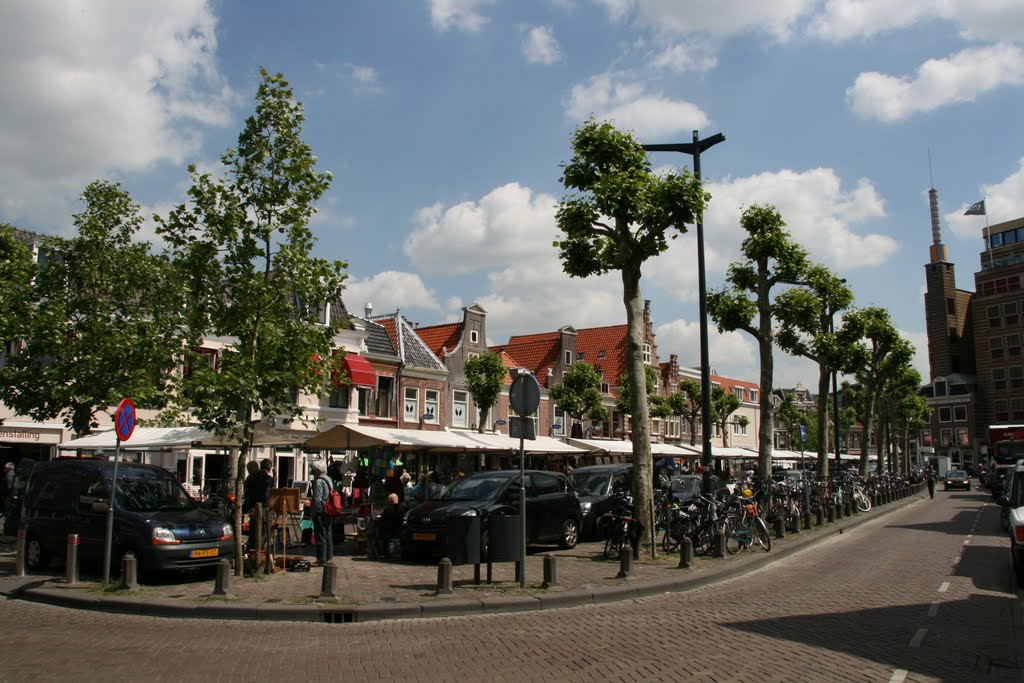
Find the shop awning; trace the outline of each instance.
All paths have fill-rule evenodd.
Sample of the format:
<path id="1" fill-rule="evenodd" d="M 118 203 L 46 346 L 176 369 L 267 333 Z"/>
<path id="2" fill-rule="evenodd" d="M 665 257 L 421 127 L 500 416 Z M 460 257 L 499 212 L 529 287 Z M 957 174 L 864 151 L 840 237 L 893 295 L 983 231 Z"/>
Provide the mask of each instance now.
<path id="1" fill-rule="evenodd" d="M 343 365 L 351 383 L 356 386 L 367 387 L 372 388 L 376 386 L 376 378 L 374 369 L 366 358 L 356 353 L 348 352 L 344 358 Z"/>
<path id="2" fill-rule="evenodd" d="M 195 442 L 211 437 L 210 433 L 195 426 L 162 428 L 135 428 L 129 440 L 121 442 L 121 449 L 126 450 L 158 450 L 176 448 L 188 448 Z M 58 448 L 62 450 L 81 450 L 85 451 L 106 450 L 112 451 L 117 447 L 115 430 L 110 430 L 88 435 L 59 444 Z"/>
<path id="3" fill-rule="evenodd" d="M 358 425 L 338 425 L 307 440 L 303 446 L 308 449 L 359 449 L 389 444 L 399 451 L 426 450 L 457 452 L 519 451 L 519 439 L 500 434 L 461 431 L 401 429 Z M 550 437 L 539 437 L 535 440 L 524 440 L 524 451 L 531 453 L 582 453 L 581 449 Z"/>
<path id="4" fill-rule="evenodd" d="M 587 451 L 605 453 L 611 455 L 617 455 L 632 456 L 633 450 L 633 444 L 630 440 L 581 439 L 567 438 L 569 444 Z M 690 449 L 662 443 L 651 443 L 651 455 L 663 457 L 693 457 L 694 453 Z"/>

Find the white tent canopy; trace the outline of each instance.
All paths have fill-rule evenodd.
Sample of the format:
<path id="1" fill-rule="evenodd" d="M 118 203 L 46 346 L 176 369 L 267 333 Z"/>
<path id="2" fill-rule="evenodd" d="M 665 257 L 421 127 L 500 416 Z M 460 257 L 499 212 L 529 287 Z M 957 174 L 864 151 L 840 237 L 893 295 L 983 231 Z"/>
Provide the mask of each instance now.
<path id="1" fill-rule="evenodd" d="M 121 449 L 126 450 L 160 450 L 176 448 L 189 448 L 194 443 L 213 436 L 208 432 L 194 426 L 186 427 L 160 428 L 135 428 L 129 440 L 121 442 Z M 105 431 L 70 440 L 59 445 L 61 450 L 76 450 L 91 451 L 116 449 L 117 436 L 114 429 Z"/>
<path id="2" fill-rule="evenodd" d="M 521 440 L 502 434 L 439 430 L 434 431 L 378 427 L 358 425 L 338 425 L 307 440 L 303 447 L 310 449 L 357 449 L 380 445 L 393 445 L 397 451 L 428 450 L 463 452 L 478 452 L 495 451 L 518 452 Z M 533 440 L 523 439 L 524 451 L 529 453 L 578 454 L 585 450 L 553 438 L 543 436 Z"/>
<path id="3" fill-rule="evenodd" d="M 633 452 L 633 443 L 628 440 L 614 440 L 569 438 L 567 443 L 582 450 L 598 453 L 605 453 L 609 455 L 624 455 L 631 456 Z M 661 443 L 651 443 L 651 449 L 652 455 L 664 457 L 693 457 L 696 453 L 686 447 L 682 447 Z"/>

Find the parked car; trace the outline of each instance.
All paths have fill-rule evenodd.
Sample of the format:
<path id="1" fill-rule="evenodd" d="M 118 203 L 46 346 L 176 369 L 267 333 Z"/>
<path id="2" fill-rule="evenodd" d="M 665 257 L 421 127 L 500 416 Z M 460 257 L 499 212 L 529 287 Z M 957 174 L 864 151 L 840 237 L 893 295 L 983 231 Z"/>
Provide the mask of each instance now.
<path id="1" fill-rule="evenodd" d="M 944 479 L 944 490 L 948 491 L 953 488 L 967 490 L 971 490 L 971 481 L 966 471 L 962 469 L 951 469 L 946 472 Z"/>
<path id="2" fill-rule="evenodd" d="M 1018 586 L 1024 589 L 1024 464 L 1019 464 L 1011 468 L 1007 487 L 1004 494 L 997 499 L 1007 519 L 1007 526 L 1009 533 L 1012 564 Z"/>
<path id="3" fill-rule="evenodd" d="M 139 573 L 213 566 L 221 559 L 234 557 L 234 537 L 232 527 L 222 516 L 201 506 L 186 493 L 172 472 L 153 465 L 123 463 L 118 466 L 114 510 L 111 567 L 119 570 L 121 557 L 129 550 L 135 554 Z M 28 568 L 37 571 L 46 568 L 53 557 L 63 557 L 66 553 L 68 534 L 79 534 L 79 562 L 102 564 L 106 538 L 106 521 L 114 462 L 103 459 L 70 458 L 36 463 L 28 479 L 22 510 L 26 539 L 25 563 Z"/>
<path id="4" fill-rule="evenodd" d="M 581 502 L 582 521 L 580 534 L 582 540 L 595 540 L 599 535 L 597 524 L 603 515 L 612 509 L 614 503 L 613 492 L 618 488 L 628 488 L 632 468 L 632 464 L 618 464 L 614 465 L 596 465 L 577 468 L 568 476 Z"/>
<path id="5" fill-rule="evenodd" d="M 446 552 L 448 521 L 462 517 L 479 517 L 481 529 L 480 548 L 482 559 L 486 559 L 489 543 L 488 520 L 497 515 L 517 515 L 520 507 L 520 470 L 502 470 L 471 474 L 448 485 L 434 499 L 415 505 L 408 510 L 403 521 L 402 555 L 407 559 L 423 555 L 438 556 Z M 527 544 L 557 543 L 562 548 L 573 548 L 577 544 L 582 517 L 580 501 L 567 477 L 560 473 L 527 469 L 525 473 Z"/>
<path id="6" fill-rule="evenodd" d="M 682 504 L 687 502 L 699 495 L 702 490 L 703 479 L 702 475 L 690 474 L 685 475 L 675 475 L 670 478 L 671 486 L 671 491 L 674 502 Z"/>

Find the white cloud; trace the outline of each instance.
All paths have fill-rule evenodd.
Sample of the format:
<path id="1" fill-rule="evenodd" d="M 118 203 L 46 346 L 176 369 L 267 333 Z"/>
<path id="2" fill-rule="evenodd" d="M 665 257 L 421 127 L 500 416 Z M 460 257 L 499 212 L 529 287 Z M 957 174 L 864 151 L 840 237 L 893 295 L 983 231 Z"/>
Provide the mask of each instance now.
<path id="1" fill-rule="evenodd" d="M 672 43 L 660 49 L 651 58 L 650 65 L 656 69 L 669 71 L 678 74 L 689 72 L 704 72 L 709 71 L 717 66 L 717 57 L 713 54 L 709 45 L 705 43 L 690 42 L 686 43 Z"/>
<path id="2" fill-rule="evenodd" d="M 347 281 L 343 297 L 349 311 L 354 315 L 363 316 L 365 303 L 371 303 L 375 314 L 381 314 L 409 308 L 437 312 L 442 312 L 442 306 L 438 303 L 434 291 L 429 288 L 418 274 L 394 271 L 385 271 L 363 279 L 351 279 Z"/>
<path id="3" fill-rule="evenodd" d="M 1024 33 L 1024 5 L 1017 0 L 946 0 L 939 2 L 932 0 L 905 0 L 895 3 L 890 0 L 829 0 L 821 11 L 810 22 L 809 33 L 825 39 L 839 41 L 872 36 L 885 32 L 905 28 L 931 20 L 945 20 L 958 25 L 964 38 L 974 40 L 1001 41 L 1019 41 Z"/>
<path id="4" fill-rule="evenodd" d="M 896 77 L 874 72 L 861 73 L 846 92 L 848 104 L 857 115 L 889 122 L 901 121 L 917 113 L 930 111 L 952 103 L 970 102 L 980 95 L 1004 85 L 1024 85 L 1024 51 L 1013 45 L 1001 44 L 991 46 L 966 49 L 945 59 L 929 59 L 919 68 L 915 77 Z"/>
<path id="5" fill-rule="evenodd" d="M 608 14 L 609 18 L 612 22 L 617 22 L 625 18 L 632 10 L 636 0 L 595 0 L 596 3 L 604 7 Z"/>
<path id="6" fill-rule="evenodd" d="M 551 244 L 557 235 L 554 217 L 556 198 L 545 194 L 533 194 L 531 190 L 515 182 L 493 189 L 477 202 L 465 201 L 445 209 L 440 203 L 419 210 L 416 217 L 417 226 L 405 241 L 404 251 L 419 271 L 430 273 L 467 273 L 490 267 L 496 267 L 533 257 L 539 247 L 551 252 Z"/>
<path id="7" fill-rule="evenodd" d="M 672 134 L 706 127 L 709 122 L 707 115 L 696 105 L 690 102 L 671 99 L 660 93 L 648 95 L 645 84 L 634 81 L 625 81 L 616 75 L 606 72 L 593 77 L 585 84 L 574 85 L 569 96 L 563 103 L 566 115 L 570 120 L 579 122 L 587 119 L 592 115 L 599 119 L 613 121 L 617 127 L 634 131 L 639 137 L 651 139 Z"/>
<path id="8" fill-rule="evenodd" d="M 993 224 L 1024 215 L 1024 158 L 1022 158 L 1016 171 L 997 183 L 982 185 L 976 199 L 963 204 L 952 212 L 945 214 L 946 221 L 953 232 L 959 236 L 973 238 L 980 240 L 982 228 L 987 220 L 982 216 L 963 216 L 969 205 L 984 197 L 989 224 Z"/>
<path id="9" fill-rule="evenodd" d="M 160 162 L 181 163 L 198 150 L 203 126 L 229 124 L 233 94 L 216 67 L 216 19 L 202 0 L 184 0 L 173 3 L 106 3 L 100 2 L 50 3 L 0 3 L 0 82 L 5 96 L 0 100 L 0 183 L 5 195 L 0 208 L 9 220 L 23 219 L 43 225 L 67 224 L 72 201 L 91 179 L 146 169 Z"/>
<path id="10" fill-rule="evenodd" d="M 680 2 L 676 0 L 637 0 L 637 21 L 661 30 L 669 30 L 681 33 L 701 32 L 721 36 L 757 31 L 764 31 L 779 39 L 788 39 L 796 22 L 819 0 L 776 0 L 772 2 L 751 2 L 747 0 L 718 0 L 714 2 Z"/>
<path id="11" fill-rule="evenodd" d="M 477 32 L 487 23 L 488 19 L 476 11 L 477 7 L 490 0 L 430 0 L 431 23 L 435 30 L 443 32 L 453 29 L 468 32 Z"/>
<path id="12" fill-rule="evenodd" d="M 523 55 L 528 63 L 536 63 L 548 65 L 561 61 L 562 57 L 558 43 L 550 26 L 535 26 L 528 29 L 521 47 Z"/>

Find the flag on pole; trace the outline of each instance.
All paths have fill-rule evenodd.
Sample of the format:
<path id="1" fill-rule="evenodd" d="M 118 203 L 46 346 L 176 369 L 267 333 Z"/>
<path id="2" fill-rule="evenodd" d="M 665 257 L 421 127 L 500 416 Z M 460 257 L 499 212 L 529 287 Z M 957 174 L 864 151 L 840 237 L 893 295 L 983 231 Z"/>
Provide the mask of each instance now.
<path id="1" fill-rule="evenodd" d="M 983 199 L 971 205 L 967 210 L 964 215 L 966 216 L 977 215 L 986 215 L 985 200 Z"/>

